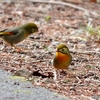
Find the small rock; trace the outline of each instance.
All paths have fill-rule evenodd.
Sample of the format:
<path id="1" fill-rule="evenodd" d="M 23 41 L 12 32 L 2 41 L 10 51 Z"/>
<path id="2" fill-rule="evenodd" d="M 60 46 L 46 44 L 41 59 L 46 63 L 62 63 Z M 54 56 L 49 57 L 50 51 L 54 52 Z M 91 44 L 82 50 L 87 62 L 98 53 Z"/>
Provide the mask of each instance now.
<path id="1" fill-rule="evenodd" d="M 30 70 L 24 69 L 21 69 L 17 70 L 14 74 L 15 76 L 19 76 L 27 78 L 32 77 L 33 72 L 28 71 Z"/>

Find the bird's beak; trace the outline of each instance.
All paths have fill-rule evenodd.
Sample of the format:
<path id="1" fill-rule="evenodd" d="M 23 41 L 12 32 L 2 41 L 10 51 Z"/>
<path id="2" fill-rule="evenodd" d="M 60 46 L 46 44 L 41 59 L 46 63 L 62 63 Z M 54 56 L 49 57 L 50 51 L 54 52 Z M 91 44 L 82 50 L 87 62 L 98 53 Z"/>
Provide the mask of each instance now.
<path id="1" fill-rule="evenodd" d="M 55 51 L 58 52 L 58 50 Z"/>
<path id="2" fill-rule="evenodd" d="M 37 31 L 35 33 L 39 32 L 39 30 L 35 30 Z"/>

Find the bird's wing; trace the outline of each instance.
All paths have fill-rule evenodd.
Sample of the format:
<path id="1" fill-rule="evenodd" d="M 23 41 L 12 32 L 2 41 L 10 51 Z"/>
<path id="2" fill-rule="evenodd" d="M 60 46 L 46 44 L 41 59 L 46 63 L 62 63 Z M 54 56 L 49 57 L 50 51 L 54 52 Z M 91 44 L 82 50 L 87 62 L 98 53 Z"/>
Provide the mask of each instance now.
<path id="1" fill-rule="evenodd" d="M 5 30 L 1 30 L 0 32 L 0 36 L 5 36 L 12 35 L 16 35 L 18 33 L 17 30 L 3 29 Z"/>

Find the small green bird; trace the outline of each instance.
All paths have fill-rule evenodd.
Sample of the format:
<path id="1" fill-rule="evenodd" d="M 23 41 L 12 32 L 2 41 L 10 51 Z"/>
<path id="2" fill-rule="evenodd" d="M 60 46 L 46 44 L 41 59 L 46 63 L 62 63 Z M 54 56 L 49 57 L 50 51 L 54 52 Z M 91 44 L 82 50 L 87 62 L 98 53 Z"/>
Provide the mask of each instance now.
<path id="1" fill-rule="evenodd" d="M 16 44 L 22 41 L 27 38 L 27 37 L 33 33 L 37 32 L 38 30 L 38 28 L 36 24 L 32 23 L 29 23 L 15 27 L 7 29 L 0 31 L 0 37 L 6 42 L 12 46 L 18 49 L 15 45 Z"/>

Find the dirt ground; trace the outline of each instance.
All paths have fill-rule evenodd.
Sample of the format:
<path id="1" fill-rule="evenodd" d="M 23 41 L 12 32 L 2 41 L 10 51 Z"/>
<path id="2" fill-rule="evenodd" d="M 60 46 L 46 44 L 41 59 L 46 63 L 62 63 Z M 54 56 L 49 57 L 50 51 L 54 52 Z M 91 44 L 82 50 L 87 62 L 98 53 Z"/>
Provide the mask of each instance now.
<path id="1" fill-rule="evenodd" d="M 31 82 L 35 85 L 37 85 L 45 87 L 57 92 L 63 95 L 67 96 L 71 98 L 71 100 L 99 100 L 100 96 L 100 30 L 99 32 L 100 26 L 100 4 L 90 2 L 83 0 L 84 2 L 80 3 L 76 3 L 61 1 L 60 0 L 56 1 L 52 0 L 51 2 L 45 2 L 39 1 L 41 2 L 27 1 L 24 0 L 20 1 L 17 0 L 13 2 L 1 2 L 0 5 L 0 30 L 2 30 L 6 28 L 17 26 L 25 23 L 32 22 L 36 23 L 39 28 L 39 32 L 30 36 L 26 39 L 18 44 L 16 45 L 24 50 L 22 51 L 24 52 L 16 52 L 14 48 L 5 43 L 1 38 L 0 41 L 0 68 L 2 68 L 13 73 L 17 71 L 18 70 L 23 68 L 33 72 Z M 73 57 L 71 65 L 69 66 L 68 73 L 66 69 L 66 71 L 60 71 L 59 69 L 60 74 L 56 82 L 53 78 L 55 76 L 53 75 L 54 69 L 52 65 L 52 60 L 54 56 L 56 50 L 56 46 L 60 43 L 65 43 L 68 47 L 71 52 L 72 57 Z M 70 7 L 66 4 L 72 4 Z"/>

